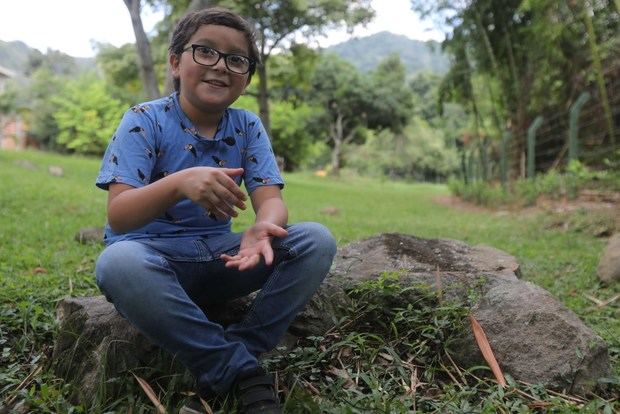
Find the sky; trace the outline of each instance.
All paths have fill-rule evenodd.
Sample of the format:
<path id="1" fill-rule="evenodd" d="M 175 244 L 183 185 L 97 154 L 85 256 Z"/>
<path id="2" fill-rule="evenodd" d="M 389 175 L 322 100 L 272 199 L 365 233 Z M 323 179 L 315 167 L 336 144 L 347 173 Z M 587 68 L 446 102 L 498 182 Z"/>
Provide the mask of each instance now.
<path id="1" fill-rule="evenodd" d="M 118 47 L 126 43 L 134 43 L 135 39 L 128 11 L 122 0 L 18 0 L 16 1 L 3 1 L 0 16 L 0 40 L 7 41 L 21 40 L 29 46 L 44 52 L 49 48 L 60 51 L 75 57 L 94 57 L 93 42 L 108 43 Z M 410 8 L 410 0 L 372 0 L 372 5 L 376 12 L 375 20 L 365 27 L 359 27 L 350 35 L 343 30 L 329 33 L 327 37 L 316 39 L 317 44 L 324 47 L 348 40 L 351 36 L 362 37 L 385 30 L 419 40 L 443 40 L 441 33 L 431 29 L 431 24 L 422 24 Z M 142 14 L 143 25 L 148 33 L 161 18 L 160 14 L 154 14 L 144 10 Z"/>

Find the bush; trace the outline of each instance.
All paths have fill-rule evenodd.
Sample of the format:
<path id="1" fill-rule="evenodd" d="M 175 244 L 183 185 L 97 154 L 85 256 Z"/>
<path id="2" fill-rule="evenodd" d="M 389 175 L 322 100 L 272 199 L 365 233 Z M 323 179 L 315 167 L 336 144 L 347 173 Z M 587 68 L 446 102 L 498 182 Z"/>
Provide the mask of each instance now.
<path id="1" fill-rule="evenodd" d="M 119 122 L 126 108 L 124 104 L 113 98 L 107 91 L 104 82 L 93 75 L 87 75 L 72 81 L 68 82 L 59 96 L 53 98 L 52 102 L 56 109 L 53 115 L 58 127 L 58 135 L 56 139 L 56 144 L 78 153 L 99 155 L 103 153 Z"/>
<path id="2" fill-rule="evenodd" d="M 401 133 L 395 133 L 387 129 L 369 132 L 366 141 L 363 145 L 351 145 L 348 149 L 346 155 L 347 166 L 354 169 L 363 175 L 422 181 L 444 181 L 458 169 L 458 158 L 455 150 L 445 145 L 443 136 L 433 128 L 424 120 L 414 117 Z"/>
<path id="3" fill-rule="evenodd" d="M 454 179 L 450 179 L 448 183 L 448 187 L 453 194 L 467 201 L 486 206 L 495 207 L 508 203 L 510 195 L 505 192 L 499 185 L 480 181 L 474 181 L 473 183 L 467 184 L 462 180 Z"/>
<path id="4" fill-rule="evenodd" d="M 532 179 L 520 179 L 512 182 L 509 189 L 505 190 L 494 182 L 476 181 L 466 184 L 463 180 L 453 179 L 449 181 L 448 186 L 451 192 L 464 200 L 489 207 L 495 207 L 507 204 L 517 204 L 523 206 L 534 205 L 541 195 L 556 200 L 567 198 L 572 199 L 576 198 L 583 189 L 595 189 L 611 191 L 620 191 L 620 174 L 615 171 L 591 171 L 580 162 L 571 162 L 564 173 L 560 173 L 554 170 L 539 175 Z"/>

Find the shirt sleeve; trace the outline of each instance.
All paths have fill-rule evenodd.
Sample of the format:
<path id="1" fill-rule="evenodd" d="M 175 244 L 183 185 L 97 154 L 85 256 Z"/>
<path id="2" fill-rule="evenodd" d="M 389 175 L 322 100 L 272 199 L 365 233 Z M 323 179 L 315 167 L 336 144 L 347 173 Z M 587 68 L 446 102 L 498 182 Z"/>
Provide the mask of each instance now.
<path id="1" fill-rule="evenodd" d="M 284 186 L 284 181 L 280 173 L 270 140 L 260 119 L 255 114 L 249 114 L 247 128 L 247 146 L 243 162 L 244 176 L 243 175 L 246 190 L 250 193 L 259 186 L 270 185 L 277 185 L 282 189 Z"/>
<path id="2" fill-rule="evenodd" d="M 156 124 L 150 115 L 139 107 L 134 107 L 125 113 L 105 152 L 96 182 L 97 187 L 107 190 L 112 183 L 121 183 L 130 185 L 134 187 L 141 187 L 151 182 L 151 176 L 157 157 L 157 128 Z"/>

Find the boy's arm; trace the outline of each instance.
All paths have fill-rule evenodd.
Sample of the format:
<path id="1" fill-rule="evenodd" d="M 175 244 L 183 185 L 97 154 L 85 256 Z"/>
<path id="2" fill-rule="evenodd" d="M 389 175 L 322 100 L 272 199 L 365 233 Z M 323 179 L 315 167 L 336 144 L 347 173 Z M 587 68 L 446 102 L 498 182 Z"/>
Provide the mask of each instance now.
<path id="1" fill-rule="evenodd" d="M 259 264 L 262 256 L 267 265 L 272 265 L 274 256 L 271 244 L 273 237 L 284 237 L 288 234 L 285 229 L 288 219 L 288 211 L 282 198 L 279 186 L 262 186 L 255 189 L 250 196 L 256 215 L 255 223 L 243 233 L 239 252 L 236 256 L 222 255 L 221 259 L 226 262 L 226 267 L 236 268 L 241 271 L 253 268 Z"/>
<path id="2" fill-rule="evenodd" d="M 257 187 L 250 195 L 253 208 L 256 214 L 255 223 L 266 222 L 274 224 L 280 227 L 285 227 L 288 221 L 288 210 L 282 198 L 279 186 L 268 185 L 270 186 L 265 186 Z"/>
<path id="3" fill-rule="evenodd" d="M 140 188 L 136 188 L 126 184 L 110 184 L 108 198 L 108 222 L 113 231 L 121 233 L 142 227 L 163 214 L 165 210 L 186 197 L 201 205 L 220 219 L 238 215 L 234 207 L 245 209 L 245 195 L 231 177 L 243 174 L 243 169 L 234 169 L 203 167 L 195 167 L 171 174 L 159 180 Z"/>

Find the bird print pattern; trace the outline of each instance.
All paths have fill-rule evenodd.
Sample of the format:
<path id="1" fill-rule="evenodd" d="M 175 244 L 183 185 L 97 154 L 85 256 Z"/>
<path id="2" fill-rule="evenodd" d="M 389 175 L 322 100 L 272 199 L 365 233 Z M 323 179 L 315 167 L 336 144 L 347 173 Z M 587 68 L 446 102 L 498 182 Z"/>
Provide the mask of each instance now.
<path id="1" fill-rule="evenodd" d="M 174 97 L 131 107 L 126 113 L 117 131 L 112 135 L 97 182 L 100 187 L 105 188 L 110 184 L 121 183 L 139 186 L 158 181 L 182 169 L 200 166 L 223 168 L 244 168 L 244 176 L 233 177 L 239 186 L 244 182 L 248 192 L 261 185 L 281 185 L 282 181 L 272 156 L 269 140 L 265 140 L 262 125 L 256 116 L 245 111 L 233 109 L 225 111 L 212 139 L 202 138 L 189 119 L 185 117 Z M 142 229 L 146 234 L 159 235 L 186 233 L 196 226 L 202 226 L 206 229 L 212 226 L 226 226 L 229 220 L 218 220 L 214 214 L 188 199 L 169 208 L 158 220 Z M 113 239 L 118 236 L 113 233 L 105 233 Z"/>

